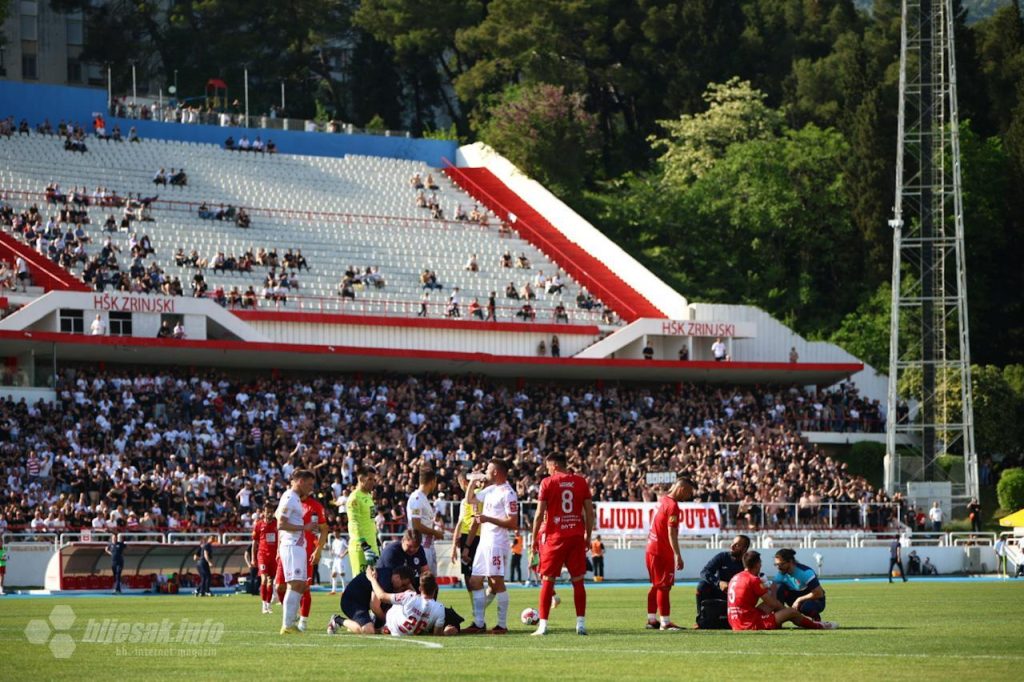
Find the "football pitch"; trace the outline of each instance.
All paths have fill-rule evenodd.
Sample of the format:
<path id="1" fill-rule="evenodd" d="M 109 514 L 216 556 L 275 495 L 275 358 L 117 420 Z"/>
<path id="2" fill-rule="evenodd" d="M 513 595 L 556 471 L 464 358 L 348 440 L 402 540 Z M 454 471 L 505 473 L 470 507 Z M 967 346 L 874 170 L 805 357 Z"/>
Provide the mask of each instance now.
<path id="1" fill-rule="evenodd" d="M 809 679 L 1024 680 L 1024 581 L 990 582 L 917 582 L 889 585 L 883 582 L 827 583 L 828 607 L 824 617 L 840 622 L 838 631 L 800 631 L 787 624 L 782 631 L 741 633 L 706 631 L 661 632 L 644 630 L 646 587 L 599 587 L 588 592 L 588 638 L 575 635 L 571 588 L 559 585 L 564 603 L 551 614 L 551 634 L 542 638 L 527 636 L 532 629 L 517 622 L 521 609 L 536 605 L 536 589 L 514 589 L 511 594 L 511 634 L 504 636 L 419 637 L 406 639 L 325 634 L 326 620 L 337 608 L 337 597 L 315 593 L 309 631 L 303 635 L 279 636 L 280 606 L 273 616 L 260 615 L 258 598 L 241 594 L 200 599 L 189 596 L 0 598 L 0 680 L 188 679 L 193 680 L 331 679 L 402 680 L 453 679 L 464 680 L 724 680 L 782 678 Z M 673 589 L 673 621 L 692 626 L 694 606 L 692 586 Z M 468 598 L 463 590 L 443 589 L 441 599 L 465 615 L 470 612 Z"/>

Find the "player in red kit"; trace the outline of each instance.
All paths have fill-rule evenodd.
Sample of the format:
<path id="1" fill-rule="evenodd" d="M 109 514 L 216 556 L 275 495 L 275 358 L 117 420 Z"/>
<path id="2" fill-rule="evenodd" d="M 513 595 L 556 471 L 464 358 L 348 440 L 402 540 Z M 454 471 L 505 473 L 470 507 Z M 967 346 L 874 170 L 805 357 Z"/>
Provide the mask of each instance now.
<path id="1" fill-rule="evenodd" d="M 275 508 L 274 504 L 266 504 L 263 509 L 262 517 L 255 522 L 252 534 L 252 545 L 251 556 L 255 557 L 260 581 L 260 594 L 262 602 L 262 614 L 272 613 L 273 579 L 277 571 L 277 522 L 274 516 Z"/>
<path id="2" fill-rule="evenodd" d="M 728 621 L 732 630 L 770 630 L 779 629 L 784 622 L 792 622 L 798 627 L 808 629 L 836 629 L 838 624 L 830 622 L 818 622 L 802 614 L 794 607 L 787 607 L 772 596 L 771 591 L 760 579 L 761 558 L 757 551 L 747 551 L 743 556 L 744 569 L 730 580 L 727 591 Z"/>
<path id="3" fill-rule="evenodd" d="M 582 476 L 567 471 L 565 454 L 553 453 L 547 456 L 545 462 L 549 476 L 542 481 L 538 497 L 538 507 L 532 529 L 533 545 L 532 552 L 541 556 L 537 573 L 542 577 L 539 601 L 540 620 L 535 635 L 546 635 L 548 618 L 554 593 L 554 582 L 564 566 L 568 569 L 573 587 L 577 619 L 576 630 L 578 635 L 587 635 L 585 626 L 586 594 L 584 583 L 586 571 L 586 552 L 589 545 L 595 517 L 592 496 L 588 484 Z"/>
<path id="4" fill-rule="evenodd" d="M 314 570 L 321 558 L 322 546 L 327 537 L 327 527 L 324 506 L 311 495 L 301 499 L 303 514 L 303 524 L 311 524 L 317 530 L 305 532 L 305 543 L 307 563 L 307 585 L 312 586 Z M 307 589 L 303 592 L 300 604 L 300 616 L 296 626 L 299 631 L 305 631 L 308 617 L 311 609 L 311 590 Z"/>
<path id="5" fill-rule="evenodd" d="M 680 553 L 678 539 L 679 513 L 678 502 L 691 500 L 693 496 L 693 487 L 687 480 L 680 476 L 664 496 L 660 499 L 658 508 L 653 520 L 646 551 L 646 564 L 652 586 L 648 593 L 648 609 L 647 628 L 665 631 L 677 631 L 682 629 L 670 621 L 670 603 L 669 594 L 675 578 L 675 572 L 683 569 L 684 563 Z"/>

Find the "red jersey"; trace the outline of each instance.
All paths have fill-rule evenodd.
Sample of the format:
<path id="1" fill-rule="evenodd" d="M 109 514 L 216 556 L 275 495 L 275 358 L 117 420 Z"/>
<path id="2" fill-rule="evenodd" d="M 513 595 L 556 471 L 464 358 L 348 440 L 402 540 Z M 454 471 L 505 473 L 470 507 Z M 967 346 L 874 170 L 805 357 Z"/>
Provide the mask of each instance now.
<path id="1" fill-rule="evenodd" d="M 543 530 L 545 542 L 567 537 L 585 536 L 586 532 L 584 513 L 584 503 L 592 497 L 588 482 L 578 474 L 563 472 L 557 472 L 542 481 L 537 499 L 547 503 L 545 524 Z"/>
<path id="2" fill-rule="evenodd" d="M 677 501 L 666 494 L 660 499 L 658 507 L 654 517 L 648 539 L 647 553 L 653 554 L 664 557 L 673 557 L 675 553 L 669 540 L 670 534 L 678 534 L 679 516 L 680 512 Z"/>
<path id="3" fill-rule="evenodd" d="M 273 517 L 269 520 L 260 519 L 255 522 L 252 533 L 252 538 L 257 544 L 257 556 L 271 557 L 276 555 L 277 549 L 277 521 Z"/>
<path id="4" fill-rule="evenodd" d="M 301 500 L 303 511 L 303 523 L 313 523 L 314 527 L 327 523 L 324 507 L 315 499 L 311 496 Z M 305 544 L 307 556 L 312 556 L 317 540 L 317 534 L 312 532 L 305 532 Z"/>
<path id="5" fill-rule="evenodd" d="M 744 615 L 756 609 L 758 603 L 761 597 L 768 592 L 768 588 L 764 586 L 759 576 L 754 575 L 745 570 L 734 576 L 729 582 L 727 596 L 727 602 L 729 615 Z"/>

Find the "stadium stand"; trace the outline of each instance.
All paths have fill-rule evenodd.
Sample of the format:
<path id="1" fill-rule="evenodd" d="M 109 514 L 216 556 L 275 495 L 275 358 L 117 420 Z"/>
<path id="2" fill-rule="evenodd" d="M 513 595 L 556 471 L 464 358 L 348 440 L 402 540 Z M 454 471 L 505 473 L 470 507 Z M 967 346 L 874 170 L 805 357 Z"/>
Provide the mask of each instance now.
<path id="1" fill-rule="evenodd" d="M 128 530 L 243 530 L 251 522 L 247 512 L 280 495 L 293 468 L 306 467 L 318 472 L 318 489 L 335 500 L 349 492 L 356 464 L 376 465 L 381 477 L 375 494 L 382 526 L 401 530 L 406 496 L 423 464 L 437 468 L 443 498 L 458 498 L 453 476 L 458 469 L 497 455 L 513 462 L 512 480 L 523 500 L 532 499 L 543 476 L 542 454 L 554 448 L 568 452 L 571 466 L 587 473 L 598 500 L 652 500 L 654 492 L 644 481 L 644 471 L 682 470 L 696 481 L 706 500 L 719 503 L 731 528 L 887 528 L 893 523 L 900 498 L 891 499 L 800 438 L 800 426 L 822 427 L 817 403 L 827 406 L 832 427 L 843 428 L 855 406 L 864 415 L 854 429 L 883 428 L 850 384 L 811 396 L 795 387 L 626 386 L 590 387 L 503 383 L 488 378 L 228 375 L 211 369 L 159 371 L 135 367 L 100 369 L 84 366 L 64 369 L 59 379 L 56 404 L 0 402 L 0 455 L 7 481 L 0 498 L 1 526 L 44 532 L 105 528 L 113 522 Z"/>
<path id="2" fill-rule="evenodd" d="M 55 136 L 32 133 L 5 139 L 0 147 L 0 178 L 6 202 L 18 213 L 38 205 L 44 224 L 61 206 L 45 201 L 44 189 L 55 184 L 65 196 L 78 190 L 90 200 L 87 255 L 92 260 L 108 237 L 121 254 L 118 264 L 126 271 L 131 238 L 148 237 L 154 250 L 141 261 L 148 268 L 154 262 L 167 280 L 177 278 L 186 294 L 199 269 L 211 296 L 222 286 L 226 298 L 234 286 L 242 292 L 253 286 L 261 305 L 286 310 L 344 311 L 360 314 L 416 316 L 424 312 L 433 318 L 452 314 L 448 300 L 457 286 L 461 318 L 475 298 L 485 311 L 489 294 L 496 291 L 498 320 L 511 321 L 613 323 L 616 319 L 543 252 L 485 210 L 481 221 L 447 219 L 474 212 L 475 201 L 435 172 L 437 190 L 413 188 L 410 181 L 416 174 L 425 180 L 433 171 L 422 163 L 375 157 L 332 158 L 258 153 L 241 154 L 211 145 L 145 140 L 138 144 L 90 139 L 87 153 L 69 154 Z M 238 263 L 248 254 L 253 262 L 261 250 L 282 256 L 300 250 L 309 268 L 285 270 L 296 275 L 284 288 L 268 283 L 269 266 L 253 263 L 250 270 L 213 268 L 219 254 Z M 95 206 L 98 187 L 120 198 L 148 199 L 145 217 L 121 228 L 125 206 Z M 363 275 L 368 267 L 377 269 L 384 286 L 367 286 L 356 276 L 349 298 L 338 294 L 347 269 Z M 239 228 L 233 220 L 203 219 L 199 214 L 202 207 L 213 213 L 243 208 L 251 220 L 249 228 Z M 519 297 L 527 285 L 532 292 L 533 316 L 521 315 L 523 301 L 504 295 L 510 284 Z M 153 184 L 162 168 L 166 176 L 184 168 L 187 185 Z M 32 268 L 38 283 L 55 289 L 53 268 Z M 174 262 L 180 248 L 187 257 L 194 250 L 206 268 Z M 445 218 L 432 218 L 430 209 L 416 205 L 420 191 L 426 201 L 435 200 Z M 425 269 L 435 273 L 440 288 L 425 290 L 420 278 Z M 119 227 L 107 233 L 103 223 L 112 214 Z M 77 261 L 71 271 L 81 277 L 85 265 Z M 512 257 L 513 267 L 502 266 L 506 252 Z M 476 270 L 466 267 L 475 255 Z M 63 288 L 82 288 L 81 281 Z M 517 267 L 521 256 L 528 267 Z M 150 290 L 133 283 L 135 290 Z"/>

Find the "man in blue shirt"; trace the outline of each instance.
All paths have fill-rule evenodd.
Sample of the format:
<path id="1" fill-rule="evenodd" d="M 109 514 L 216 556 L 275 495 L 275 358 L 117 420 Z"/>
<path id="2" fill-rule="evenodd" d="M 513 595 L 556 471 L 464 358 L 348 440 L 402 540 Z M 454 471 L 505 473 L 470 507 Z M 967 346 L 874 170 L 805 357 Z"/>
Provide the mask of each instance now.
<path id="1" fill-rule="evenodd" d="M 724 551 L 717 554 L 704 566 L 700 573 L 701 578 L 696 588 L 696 600 L 699 615 L 701 602 L 708 599 L 716 599 L 725 600 L 729 581 L 737 574 L 744 570 L 742 559 L 744 553 L 750 549 L 751 541 L 748 536 L 740 534 L 735 537 L 728 552 Z"/>
<path id="2" fill-rule="evenodd" d="M 778 572 L 773 580 L 777 599 L 788 606 L 796 607 L 802 614 L 818 620 L 826 607 L 825 593 L 814 570 L 796 561 L 794 550 L 786 548 L 776 551 L 774 562 Z"/>
<path id="3" fill-rule="evenodd" d="M 105 551 L 111 558 L 111 563 L 114 580 L 114 593 L 120 594 L 122 591 L 121 577 L 124 565 L 124 552 L 126 544 L 119 534 L 115 533 L 112 538 Z"/>
<path id="4" fill-rule="evenodd" d="M 412 529 L 407 529 L 400 540 L 393 541 L 384 547 L 376 566 L 379 584 L 390 585 L 390 573 L 399 566 L 407 566 L 413 570 L 413 591 L 419 591 L 419 576 L 429 570 L 425 552 L 422 547 L 422 536 L 420 532 Z"/>
<path id="5" fill-rule="evenodd" d="M 196 591 L 196 596 L 211 596 L 211 590 L 210 590 L 212 575 L 212 545 L 213 537 L 208 537 L 203 539 L 201 544 L 193 556 L 200 579 L 200 583 Z"/>

